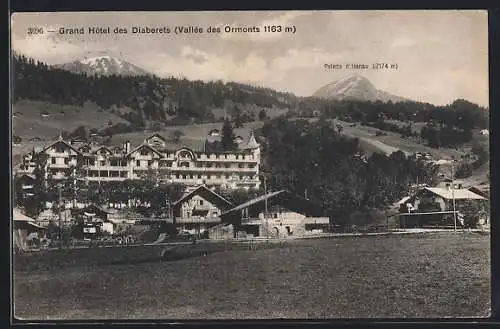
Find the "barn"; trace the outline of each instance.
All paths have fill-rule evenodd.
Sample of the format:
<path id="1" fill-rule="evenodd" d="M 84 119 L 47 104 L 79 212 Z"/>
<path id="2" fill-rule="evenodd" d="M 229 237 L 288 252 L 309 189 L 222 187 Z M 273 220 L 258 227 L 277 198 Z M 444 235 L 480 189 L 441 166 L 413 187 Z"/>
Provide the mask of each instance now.
<path id="1" fill-rule="evenodd" d="M 19 253 L 24 252 L 28 250 L 27 239 L 28 235 L 33 232 L 39 232 L 44 230 L 44 228 L 36 224 L 35 220 L 21 213 L 20 209 L 14 208 L 13 211 L 13 248 L 15 253 Z"/>
<path id="2" fill-rule="evenodd" d="M 324 232 L 329 226 L 329 218 L 323 216 L 322 211 L 318 206 L 310 200 L 294 194 L 286 190 L 278 190 L 280 191 L 271 192 L 248 201 L 233 208 L 222 214 L 221 218 L 224 223 L 231 224 L 239 231 L 248 236 L 259 237 L 283 238 L 292 236 L 299 237 L 304 235 Z"/>

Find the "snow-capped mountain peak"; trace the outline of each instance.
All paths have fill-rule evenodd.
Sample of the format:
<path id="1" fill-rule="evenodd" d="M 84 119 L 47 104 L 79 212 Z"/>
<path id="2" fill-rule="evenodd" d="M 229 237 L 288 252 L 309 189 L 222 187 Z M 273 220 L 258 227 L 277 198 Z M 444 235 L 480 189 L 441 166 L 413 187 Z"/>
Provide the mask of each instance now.
<path id="1" fill-rule="evenodd" d="M 86 58 L 68 63 L 57 65 L 55 67 L 70 71 L 76 73 L 85 73 L 89 75 L 98 75 L 102 76 L 115 75 L 131 76 L 142 75 L 149 75 L 150 73 L 135 65 L 120 59 L 107 55 Z"/>
<path id="2" fill-rule="evenodd" d="M 396 102 L 406 100 L 403 98 L 378 89 L 365 77 L 356 73 L 344 77 L 322 87 L 315 92 L 312 96 L 316 97 L 341 100 L 345 99 L 365 101 L 375 101 L 380 100 L 385 102 L 390 101 Z"/>

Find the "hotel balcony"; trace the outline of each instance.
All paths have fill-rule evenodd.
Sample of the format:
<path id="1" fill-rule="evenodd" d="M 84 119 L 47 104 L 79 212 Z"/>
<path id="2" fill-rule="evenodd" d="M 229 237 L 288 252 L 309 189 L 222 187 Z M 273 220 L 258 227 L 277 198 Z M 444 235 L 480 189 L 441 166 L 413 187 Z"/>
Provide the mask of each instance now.
<path id="1" fill-rule="evenodd" d="M 192 223 L 209 224 L 216 224 L 221 223 L 221 221 L 220 217 L 207 217 L 209 218 L 203 217 L 177 217 L 176 220 L 176 224 L 188 224 Z M 168 219 L 167 222 L 172 223 L 173 221 L 172 219 Z"/>
<path id="2" fill-rule="evenodd" d="M 197 156 L 196 161 L 201 162 L 239 162 L 237 163 L 246 162 L 254 162 L 258 160 L 251 155 L 246 155 L 243 159 L 241 155 L 237 160 L 234 156 L 228 154 L 228 159 L 224 158 L 224 155 L 219 155 L 219 158 L 216 158 L 216 156 L 209 156 L 211 157 L 204 156 L 198 157 Z"/>
<path id="3" fill-rule="evenodd" d="M 257 166 L 253 168 L 218 168 L 210 167 L 212 168 L 200 167 L 182 167 L 172 168 L 172 171 L 177 172 L 255 172 L 259 171 Z"/>
<path id="4" fill-rule="evenodd" d="M 105 171 L 129 171 L 129 167 L 125 166 L 115 166 L 107 165 L 101 166 L 97 165 L 93 165 L 91 166 L 90 165 L 82 167 L 86 170 Z"/>
<path id="5" fill-rule="evenodd" d="M 127 177 L 87 177 L 83 180 L 92 181 L 123 181 L 127 179 Z"/>
<path id="6" fill-rule="evenodd" d="M 70 167 L 74 165 L 75 164 L 64 164 L 58 163 L 54 164 L 50 163 L 46 166 L 50 169 L 69 169 Z"/>
<path id="7" fill-rule="evenodd" d="M 64 158 L 73 157 L 76 155 L 71 154 L 68 152 L 62 152 L 62 153 L 50 151 L 46 151 L 46 154 L 51 158 Z"/>
<path id="8" fill-rule="evenodd" d="M 66 179 L 69 178 L 69 175 L 61 174 L 62 173 L 58 173 L 51 175 L 51 179 L 58 180 L 62 179 Z"/>

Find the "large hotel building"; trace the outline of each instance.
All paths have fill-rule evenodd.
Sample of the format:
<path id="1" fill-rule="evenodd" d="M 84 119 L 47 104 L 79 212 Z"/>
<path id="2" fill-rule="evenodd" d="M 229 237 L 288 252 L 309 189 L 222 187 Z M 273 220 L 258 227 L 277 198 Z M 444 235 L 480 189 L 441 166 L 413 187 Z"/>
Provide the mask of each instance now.
<path id="1" fill-rule="evenodd" d="M 157 133 L 148 137 L 139 145 L 132 147 L 129 141 L 113 146 L 97 145 L 84 141 L 66 140 L 61 137 L 57 140 L 42 148 L 31 152 L 25 155 L 21 164 L 16 170 L 16 174 L 32 174 L 35 168 L 34 155 L 41 152 L 47 155 L 47 160 L 45 164 L 45 171 L 47 178 L 58 180 L 66 179 L 72 177 L 90 182 L 98 182 L 121 181 L 129 179 L 140 179 L 146 175 L 152 174 L 158 180 L 192 186 L 203 184 L 209 187 L 218 187 L 227 189 L 252 188 L 259 188 L 260 184 L 259 173 L 259 167 L 261 159 L 260 148 L 252 131 L 247 141 L 243 141 L 240 136 L 236 142 L 238 146 L 235 151 L 227 152 L 217 151 L 207 147 L 210 138 L 217 137 L 218 131 L 212 131 L 200 149 L 195 149 L 171 143 L 164 137 Z"/>

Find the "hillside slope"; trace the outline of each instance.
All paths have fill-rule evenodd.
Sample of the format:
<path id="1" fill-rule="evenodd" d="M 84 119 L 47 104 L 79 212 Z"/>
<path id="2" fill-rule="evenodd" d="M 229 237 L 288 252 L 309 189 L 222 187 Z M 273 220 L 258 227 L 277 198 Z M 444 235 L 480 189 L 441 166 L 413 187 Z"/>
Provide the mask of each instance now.
<path id="1" fill-rule="evenodd" d="M 12 105 L 12 135 L 18 136 L 27 141 L 34 138 L 44 140 L 48 140 L 63 132 L 70 132 L 80 126 L 84 126 L 89 130 L 94 128 L 99 130 L 111 125 L 121 123 L 129 125 L 131 123 L 108 111 L 104 111 L 96 105 L 91 103 L 87 103 L 83 106 L 60 105 L 39 101 L 22 100 Z"/>

